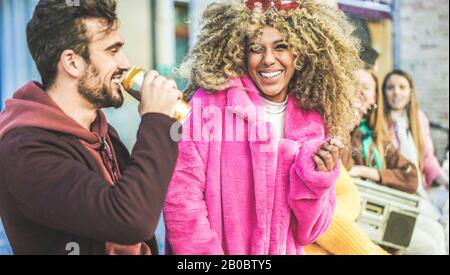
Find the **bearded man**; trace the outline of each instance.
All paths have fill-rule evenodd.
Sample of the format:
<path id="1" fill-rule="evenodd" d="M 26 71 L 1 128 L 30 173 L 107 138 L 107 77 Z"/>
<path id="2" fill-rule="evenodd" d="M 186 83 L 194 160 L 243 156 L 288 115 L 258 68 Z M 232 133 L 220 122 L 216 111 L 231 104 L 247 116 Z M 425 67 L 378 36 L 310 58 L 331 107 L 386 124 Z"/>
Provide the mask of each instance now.
<path id="1" fill-rule="evenodd" d="M 174 107 L 181 94 L 174 81 L 161 76 L 155 71 L 147 73 L 141 92 L 143 96 L 138 110 L 142 119 L 137 134 L 137 142 L 130 156 L 116 132 L 107 122 L 101 109 L 111 107 L 119 108 L 124 100 L 119 82 L 122 74 L 131 68 L 123 49 L 124 41 L 119 31 L 115 0 L 83 0 L 76 7 L 60 0 L 42 0 L 37 4 L 34 14 L 27 27 L 27 38 L 29 49 L 42 78 L 42 83 L 30 82 L 16 92 L 0 116 L 0 214 L 14 254 L 100 254 L 153 255 L 158 253 L 154 232 L 157 226 L 167 189 L 178 155 L 178 144 L 170 138 L 170 130 L 175 121 Z"/>

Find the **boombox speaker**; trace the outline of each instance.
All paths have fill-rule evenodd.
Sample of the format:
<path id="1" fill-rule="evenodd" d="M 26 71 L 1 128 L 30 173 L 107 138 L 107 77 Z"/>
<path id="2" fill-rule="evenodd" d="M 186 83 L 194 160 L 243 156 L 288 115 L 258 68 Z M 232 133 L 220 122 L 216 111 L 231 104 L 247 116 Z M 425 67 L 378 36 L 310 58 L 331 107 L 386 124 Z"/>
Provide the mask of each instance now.
<path id="1" fill-rule="evenodd" d="M 388 243 L 392 243 L 406 248 L 410 244 L 416 221 L 415 217 L 396 212 L 391 212 L 388 219 L 384 234 L 383 241 Z"/>
<path id="2" fill-rule="evenodd" d="M 358 220 L 358 224 L 371 240 L 378 244 L 391 248 L 402 250 L 406 249 L 410 244 L 419 212 L 420 200 L 419 196 L 406 193 L 368 181 L 364 181 L 359 179 L 354 179 L 355 183 L 358 187 L 361 199 L 361 214 Z"/>

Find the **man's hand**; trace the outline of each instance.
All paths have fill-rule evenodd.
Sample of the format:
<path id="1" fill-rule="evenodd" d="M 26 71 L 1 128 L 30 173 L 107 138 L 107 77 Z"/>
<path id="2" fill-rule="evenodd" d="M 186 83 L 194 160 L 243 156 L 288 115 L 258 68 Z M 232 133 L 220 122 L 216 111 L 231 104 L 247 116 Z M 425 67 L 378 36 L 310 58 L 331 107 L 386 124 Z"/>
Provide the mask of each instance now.
<path id="1" fill-rule="evenodd" d="M 178 100 L 183 96 L 182 92 L 178 90 L 177 86 L 175 81 L 160 75 L 155 71 L 149 71 L 146 76 L 141 90 L 141 101 L 139 107 L 139 112 L 141 117 L 148 113 L 161 113 L 173 118 L 175 118 L 175 106 Z"/>

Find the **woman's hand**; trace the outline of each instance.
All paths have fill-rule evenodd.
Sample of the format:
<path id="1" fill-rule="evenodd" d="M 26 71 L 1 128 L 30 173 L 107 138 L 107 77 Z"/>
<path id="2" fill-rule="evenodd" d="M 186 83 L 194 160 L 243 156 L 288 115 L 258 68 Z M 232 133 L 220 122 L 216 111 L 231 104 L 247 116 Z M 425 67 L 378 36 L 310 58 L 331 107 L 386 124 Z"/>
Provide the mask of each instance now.
<path id="1" fill-rule="evenodd" d="M 349 172 L 351 177 L 358 178 L 362 178 L 372 180 L 377 182 L 381 181 L 381 177 L 379 172 L 377 169 L 364 166 L 354 166 Z"/>
<path id="2" fill-rule="evenodd" d="M 330 172 L 334 170 L 337 166 L 340 160 L 341 151 L 344 147 L 341 141 L 337 139 L 333 138 L 328 142 L 322 145 L 320 149 L 313 157 L 317 167 L 317 171 L 322 172 Z"/>

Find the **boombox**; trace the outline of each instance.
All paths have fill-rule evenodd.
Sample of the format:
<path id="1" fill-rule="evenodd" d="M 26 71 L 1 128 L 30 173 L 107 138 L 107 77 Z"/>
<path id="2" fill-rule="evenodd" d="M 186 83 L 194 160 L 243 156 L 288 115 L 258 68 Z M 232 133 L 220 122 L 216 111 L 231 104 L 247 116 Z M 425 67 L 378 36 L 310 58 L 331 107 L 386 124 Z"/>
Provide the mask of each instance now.
<path id="1" fill-rule="evenodd" d="M 358 186 L 361 199 L 361 214 L 358 223 L 364 232 L 368 235 L 371 240 L 380 245 L 402 251 L 409 246 L 414 230 L 419 210 L 421 198 L 417 195 L 413 195 L 403 192 L 368 181 L 358 179 L 354 179 L 355 184 Z"/>

